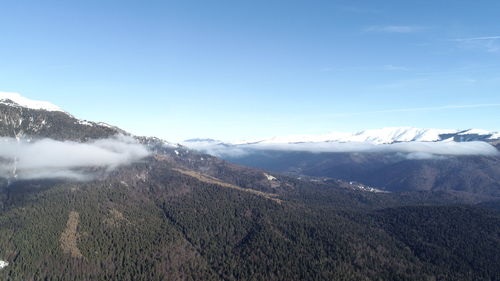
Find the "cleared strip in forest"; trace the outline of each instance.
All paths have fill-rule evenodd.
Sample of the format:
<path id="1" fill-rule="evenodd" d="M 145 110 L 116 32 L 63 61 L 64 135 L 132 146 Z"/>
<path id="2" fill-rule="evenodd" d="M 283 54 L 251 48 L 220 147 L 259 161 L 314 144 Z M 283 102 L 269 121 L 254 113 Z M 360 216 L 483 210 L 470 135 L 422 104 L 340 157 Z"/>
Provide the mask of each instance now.
<path id="1" fill-rule="evenodd" d="M 283 201 L 277 198 L 278 194 L 268 193 L 252 189 L 245 188 L 219 180 L 219 179 L 206 175 L 200 173 L 192 170 L 188 170 L 176 168 L 172 168 L 172 170 L 176 171 L 185 175 L 193 177 L 203 182 L 211 184 L 215 184 L 224 187 L 233 189 L 244 192 L 250 193 L 273 201 L 279 204 Z"/>
<path id="2" fill-rule="evenodd" d="M 79 221 L 79 213 L 74 211 L 70 211 L 65 231 L 61 235 L 60 239 L 61 247 L 64 253 L 69 254 L 75 258 L 82 258 L 83 256 L 77 246 L 77 240 L 79 236 L 77 232 L 77 228 Z"/>

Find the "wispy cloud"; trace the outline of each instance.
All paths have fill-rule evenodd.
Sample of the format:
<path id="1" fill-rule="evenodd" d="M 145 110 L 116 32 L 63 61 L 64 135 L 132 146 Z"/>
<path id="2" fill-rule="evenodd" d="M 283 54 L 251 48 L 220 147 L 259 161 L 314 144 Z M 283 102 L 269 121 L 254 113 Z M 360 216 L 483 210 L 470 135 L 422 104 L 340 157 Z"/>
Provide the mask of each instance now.
<path id="1" fill-rule="evenodd" d="M 253 149 L 276 150 L 304 151 L 315 152 L 393 152 L 408 153 L 415 156 L 415 153 L 423 153 L 435 155 L 499 155 L 498 150 L 489 144 L 484 142 L 411 142 L 388 144 L 375 144 L 360 142 L 344 143 L 330 142 L 324 143 L 308 143 L 286 144 L 264 144 L 248 145 Z"/>
<path id="2" fill-rule="evenodd" d="M 500 39 L 500 36 L 487 36 L 485 37 L 480 37 L 464 38 L 452 39 L 455 41 L 465 42 L 470 41 L 476 41 L 493 40 Z"/>
<path id="3" fill-rule="evenodd" d="M 385 26 L 371 26 L 364 29 L 365 31 L 370 32 L 374 32 L 393 33 L 410 33 L 422 31 L 426 28 L 421 26 L 401 25 L 387 25 Z"/>
<path id="4" fill-rule="evenodd" d="M 451 41 L 458 43 L 461 47 L 471 49 L 478 49 L 493 53 L 500 52 L 500 36 L 485 36 L 483 37 L 460 38 L 451 39 Z"/>

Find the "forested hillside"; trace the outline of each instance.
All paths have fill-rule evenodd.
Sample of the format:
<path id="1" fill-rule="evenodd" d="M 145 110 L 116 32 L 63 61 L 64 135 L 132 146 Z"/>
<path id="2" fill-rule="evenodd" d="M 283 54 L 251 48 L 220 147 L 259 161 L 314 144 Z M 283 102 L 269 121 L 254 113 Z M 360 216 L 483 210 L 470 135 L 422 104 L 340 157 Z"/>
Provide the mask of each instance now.
<path id="1" fill-rule="evenodd" d="M 150 157 L 146 162 L 122 168 L 103 179 L 82 183 L 58 181 L 18 182 L 3 188 L 4 202 L 0 218 L 0 255 L 10 263 L 0 274 L 4 280 L 215 280 L 497 280 L 500 275 L 497 265 L 499 260 L 500 216 L 476 207 L 445 206 L 397 207 L 386 210 L 387 206 L 425 204 L 425 196 L 408 199 L 391 194 L 376 194 L 348 190 L 334 184 L 321 183 L 309 186 L 304 182 L 289 180 L 290 195 L 280 191 L 278 202 L 257 194 L 206 181 L 177 171 L 168 161 Z"/>

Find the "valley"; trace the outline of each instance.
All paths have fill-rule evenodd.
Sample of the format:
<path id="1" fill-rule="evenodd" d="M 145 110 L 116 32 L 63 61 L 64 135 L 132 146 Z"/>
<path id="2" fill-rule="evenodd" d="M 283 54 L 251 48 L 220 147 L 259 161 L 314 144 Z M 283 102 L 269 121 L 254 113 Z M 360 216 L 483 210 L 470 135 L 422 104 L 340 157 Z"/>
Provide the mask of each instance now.
<path id="1" fill-rule="evenodd" d="M 128 134 L 149 150 L 149 155 L 115 167 L 78 167 L 93 177 L 78 180 L 57 176 L 32 179 L 19 179 L 10 174 L 1 182 L 0 239 L 0 259 L 6 262 L 0 272 L 2 280 L 283 280 L 496 280 L 500 275 L 497 265 L 500 260 L 500 215 L 494 193 L 477 191 L 466 193 L 452 189 L 394 189 L 389 192 L 374 192 L 369 187 L 337 178 L 309 176 L 300 177 L 292 173 L 277 173 L 271 169 L 251 168 L 234 164 L 201 152 L 155 138 L 137 137 Z M 29 138 L 33 142 L 46 137 L 87 144 L 124 132 L 116 127 L 80 122 L 69 114 L 0 104 L 2 119 L 3 137 Z"/>

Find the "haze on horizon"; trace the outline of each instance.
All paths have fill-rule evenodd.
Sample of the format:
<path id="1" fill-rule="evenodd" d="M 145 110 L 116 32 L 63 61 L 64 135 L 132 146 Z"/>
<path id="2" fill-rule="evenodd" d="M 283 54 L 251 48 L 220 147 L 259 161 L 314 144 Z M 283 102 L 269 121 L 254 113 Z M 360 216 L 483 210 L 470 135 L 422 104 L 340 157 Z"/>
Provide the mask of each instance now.
<path id="1" fill-rule="evenodd" d="M 0 19 L 0 58 L 3 66 L 0 70 L 0 91 L 17 92 L 31 99 L 48 101 L 83 119 L 107 122 L 139 135 L 158 136 L 174 142 L 199 137 L 227 140 L 265 138 L 277 135 L 316 134 L 337 131 L 348 132 L 385 127 L 408 126 L 427 128 L 457 129 L 478 128 L 499 132 L 500 108 L 500 34 L 497 29 L 500 3 L 496 1 L 454 1 L 421 1 L 417 3 L 358 1 L 216 1 L 217 5 L 203 1 L 82 1 L 78 3 L 26 1 L 0 2 L 3 15 Z"/>

